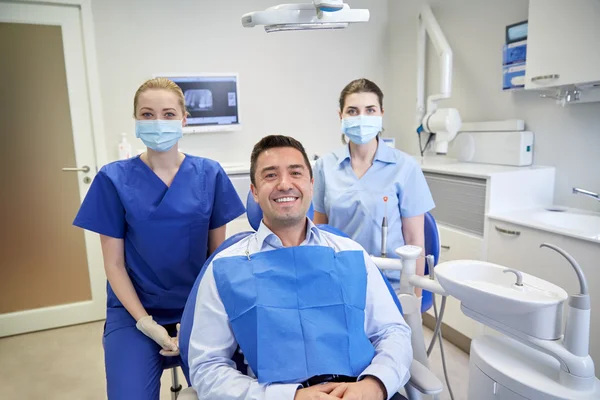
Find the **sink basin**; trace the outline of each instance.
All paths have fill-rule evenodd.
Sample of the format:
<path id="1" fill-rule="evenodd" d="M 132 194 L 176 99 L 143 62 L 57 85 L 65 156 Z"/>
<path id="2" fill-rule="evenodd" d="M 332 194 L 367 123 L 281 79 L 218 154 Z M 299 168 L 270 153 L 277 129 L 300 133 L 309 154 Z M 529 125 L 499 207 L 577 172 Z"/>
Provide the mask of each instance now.
<path id="1" fill-rule="evenodd" d="M 572 211 L 558 212 L 549 212 L 535 212 L 531 214 L 531 218 L 543 224 L 566 230 L 581 232 L 586 235 L 593 236 L 600 235 L 600 215 L 576 212 Z"/>
<path id="2" fill-rule="evenodd" d="M 439 283 L 449 295 L 460 300 L 463 313 L 487 326 L 506 332 L 517 332 L 545 340 L 555 340 L 561 337 L 563 304 L 568 297 L 566 291 L 560 287 L 531 275 L 521 272 L 523 286 L 516 286 L 517 278 L 514 273 L 503 273 L 507 268 L 496 264 L 473 260 L 456 260 L 439 264 L 435 269 L 435 274 Z"/>
<path id="3" fill-rule="evenodd" d="M 514 273 L 503 273 L 507 268 L 496 264 L 473 260 L 456 260 L 439 264 L 435 270 L 435 274 L 442 287 L 451 295 L 467 305 L 476 304 L 481 308 L 482 306 L 490 312 L 528 313 L 538 308 L 556 305 L 566 300 L 568 296 L 565 290 L 551 283 L 525 273 L 521 273 L 524 285 L 520 287 L 516 285 L 516 277 Z"/>
<path id="4" fill-rule="evenodd" d="M 600 243 L 600 213 L 573 208 L 569 208 L 558 206 L 552 206 L 548 207 L 510 211 L 488 214 L 490 218 L 527 227 L 543 230 L 560 235 L 570 236 L 579 239 Z"/>

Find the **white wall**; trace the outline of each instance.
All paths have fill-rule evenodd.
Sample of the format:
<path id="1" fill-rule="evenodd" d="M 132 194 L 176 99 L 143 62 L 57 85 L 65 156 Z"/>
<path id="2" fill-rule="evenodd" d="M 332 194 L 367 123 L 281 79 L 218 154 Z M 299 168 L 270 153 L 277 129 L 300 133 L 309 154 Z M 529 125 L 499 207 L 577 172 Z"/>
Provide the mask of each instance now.
<path id="1" fill-rule="evenodd" d="M 248 162 L 252 147 L 263 136 L 273 133 L 292 135 L 304 143 L 309 155 L 326 152 L 340 145 L 339 122 L 337 114 L 339 93 L 347 83 L 356 78 L 367 77 L 380 84 L 385 92 L 384 71 L 387 59 L 387 0 L 354 0 L 350 3 L 353 8 L 370 8 L 371 23 L 354 25 L 343 31 L 267 33 L 261 28 L 242 28 L 240 20 L 243 13 L 260 10 L 286 1 L 274 0 L 93 0 L 92 3 L 109 160 L 117 159 L 117 145 L 122 131 L 129 132 L 128 139 L 134 143 L 134 149 L 144 147 L 134 134 L 132 113 L 134 93 L 141 83 L 156 73 L 236 72 L 240 74 L 240 118 L 244 131 L 195 135 L 183 138 L 180 144 L 184 151 L 224 162 Z"/>
<path id="2" fill-rule="evenodd" d="M 371 23 L 354 25 L 344 31 L 267 33 L 261 28 L 247 29 L 241 27 L 240 18 L 245 12 L 261 10 L 284 1 L 274 0 L 92 0 L 109 160 L 117 157 L 116 145 L 123 130 L 138 149 L 143 145 L 133 136 L 132 101 L 134 92 L 141 83 L 155 73 L 194 72 L 240 72 L 240 118 L 244 127 L 241 132 L 192 135 L 181 140 L 184 151 L 226 162 L 247 162 L 252 147 L 262 136 L 272 133 L 290 134 L 302 141 L 310 154 L 327 152 L 339 145 L 337 110 L 338 95 L 345 84 L 358 77 L 367 77 L 379 83 L 386 95 L 384 103 L 386 134 L 397 137 L 397 146 L 413 154 L 418 154 L 414 123 L 416 82 L 416 13 L 423 0 L 348 0 L 353 8 L 369 7 L 372 16 Z M 562 108 L 532 92 L 502 92 L 501 87 L 501 51 L 505 25 L 527 19 L 528 2 L 523 0 L 429 0 L 430 4 L 454 51 L 455 69 L 453 95 L 445 104 L 457 107 L 465 121 L 523 118 L 536 136 L 535 163 L 557 167 L 556 203 L 600 211 L 600 203 L 570 193 L 573 185 L 600 192 L 600 103 L 577 104 Z M 435 89 L 437 61 L 430 57 L 432 67 L 428 87 L 430 93 Z"/>
<path id="3" fill-rule="evenodd" d="M 458 108 L 464 121 L 477 121 L 519 118 L 526 121 L 527 128 L 535 133 L 534 164 L 556 166 L 557 172 L 555 203 L 564 205 L 600 211 L 600 203 L 582 196 L 571 195 L 571 188 L 576 185 L 600 193 L 600 103 L 592 103 L 572 105 L 563 108 L 555 104 L 553 100 L 539 98 L 539 93 L 526 91 L 506 92 L 501 91 L 502 67 L 502 49 L 506 25 L 528 19 L 528 0 L 429 0 L 433 11 L 454 51 L 454 77 L 452 98 L 443 104 Z M 386 76 L 388 100 L 386 110 L 386 121 L 389 134 L 393 132 L 397 139 L 397 146 L 413 154 L 419 153 L 416 135 L 414 131 L 416 84 L 416 16 L 420 5 L 427 2 L 421 0 L 392 0 L 389 4 L 390 35 L 389 50 L 391 55 L 390 66 Z M 437 62 L 430 52 L 429 59 L 433 65 L 428 83 L 428 95 L 437 88 Z"/>

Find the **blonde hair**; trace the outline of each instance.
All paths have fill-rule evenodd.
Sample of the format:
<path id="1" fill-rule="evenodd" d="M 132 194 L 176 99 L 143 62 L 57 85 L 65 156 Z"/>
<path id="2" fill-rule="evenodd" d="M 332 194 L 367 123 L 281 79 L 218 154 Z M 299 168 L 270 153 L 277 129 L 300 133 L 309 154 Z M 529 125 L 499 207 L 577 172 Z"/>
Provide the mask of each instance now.
<path id="1" fill-rule="evenodd" d="M 148 90 L 155 89 L 159 89 L 171 91 L 173 93 L 178 97 L 178 101 L 184 115 L 184 116 L 189 115 L 185 106 L 185 100 L 183 92 L 179 86 L 172 81 L 166 78 L 159 77 L 157 78 L 149 79 L 140 86 L 137 90 L 134 97 L 134 118 L 136 117 L 136 113 L 137 109 L 138 101 L 140 94 Z"/>

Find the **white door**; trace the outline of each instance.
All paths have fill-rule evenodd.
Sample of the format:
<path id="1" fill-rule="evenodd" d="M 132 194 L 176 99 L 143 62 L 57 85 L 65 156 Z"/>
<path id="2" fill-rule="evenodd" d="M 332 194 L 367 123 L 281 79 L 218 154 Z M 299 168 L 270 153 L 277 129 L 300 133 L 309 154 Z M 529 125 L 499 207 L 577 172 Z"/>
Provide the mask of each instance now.
<path id="1" fill-rule="evenodd" d="M 103 319 L 105 315 L 106 282 L 98 236 L 72 226 L 72 222 L 97 170 L 95 157 L 80 11 L 78 7 L 13 2 L 0 0 L 0 74 L 3 83 L 0 93 L 0 182 L 2 186 L 0 200 L 0 337 Z"/>

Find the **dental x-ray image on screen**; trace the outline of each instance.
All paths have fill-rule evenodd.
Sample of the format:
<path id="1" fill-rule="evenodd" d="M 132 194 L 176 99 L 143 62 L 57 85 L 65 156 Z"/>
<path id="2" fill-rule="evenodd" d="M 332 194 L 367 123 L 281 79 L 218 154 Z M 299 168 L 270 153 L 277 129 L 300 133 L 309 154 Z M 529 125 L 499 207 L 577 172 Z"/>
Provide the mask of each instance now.
<path id="1" fill-rule="evenodd" d="M 199 75 L 173 76 L 163 75 L 178 85 L 184 93 L 185 103 L 188 112 L 187 125 L 183 130 L 190 133 L 206 131 L 231 130 L 237 130 L 240 126 L 239 120 L 237 75 L 232 74 L 212 75 Z"/>
<path id="2" fill-rule="evenodd" d="M 203 111 L 209 111 L 213 109 L 213 96 L 211 91 L 207 89 L 189 89 L 184 92 L 185 102 L 186 107 L 188 112 Z"/>

